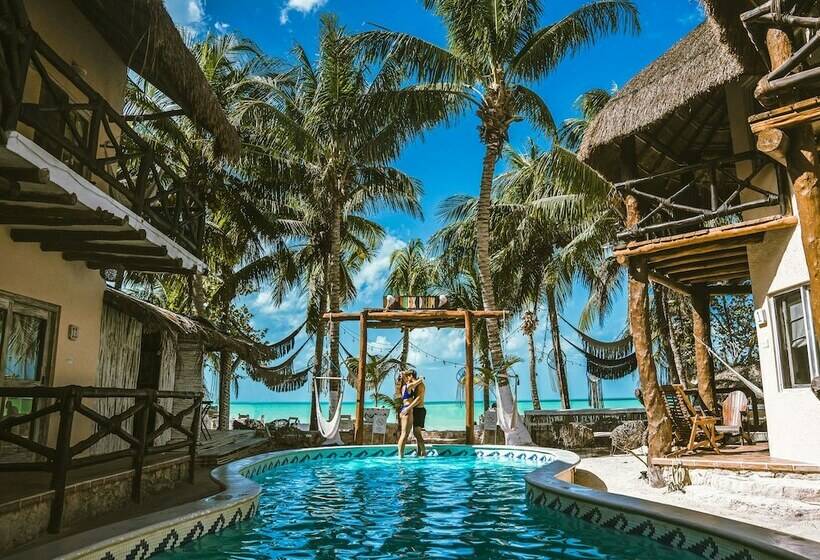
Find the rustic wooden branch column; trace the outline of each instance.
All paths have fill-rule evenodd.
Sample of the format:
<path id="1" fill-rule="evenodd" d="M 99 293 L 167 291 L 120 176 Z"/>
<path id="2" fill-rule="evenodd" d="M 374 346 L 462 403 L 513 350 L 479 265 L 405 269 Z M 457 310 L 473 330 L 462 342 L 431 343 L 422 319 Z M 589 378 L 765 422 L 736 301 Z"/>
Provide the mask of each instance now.
<path id="1" fill-rule="evenodd" d="M 710 304 L 710 295 L 701 287 L 693 289 L 692 298 L 692 314 L 696 371 L 698 392 L 703 402 L 709 410 L 716 412 L 715 382 L 713 362 L 711 354 L 705 345 L 711 345 Z"/>
<path id="2" fill-rule="evenodd" d="M 648 475 L 650 484 L 655 487 L 662 487 L 664 483 L 658 470 L 652 467 L 652 459 L 663 456 L 671 445 L 672 435 L 663 398 L 657 378 L 657 373 L 652 352 L 652 339 L 648 311 L 648 276 L 645 259 L 632 257 L 629 261 L 628 302 L 629 321 L 636 356 L 640 381 L 648 422 L 649 447 L 648 458 L 649 466 Z M 630 228 L 635 227 L 639 220 L 638 200 L 630 195 L 625 198 L 626 214 L 626 226 Z"/>
<path id="3" fill-rule="evenodd" d="M 465 394 L 466 408 L 466 444 L 474 444 L 474 365 L 472 315 L 470 311 L 464 311 L 465 354 Z"/>
<path id="4" fill-rule="evenodd" d="M 368 312 L 363 310 L 360 315 L 360 332 L 359 337 L 360 341 L 359 354 L 358 373 L 356 391 L 357 396 L 355 413 L 354 432 L 354 443 L 358 445 L 363 444 L 364 438 L 364 406 L 367 362 Z"/>
<path id="5" fill-rule="evenodd" d="M 797 125 L 789 129 L 788 135 L 782 131 L 770 132 L 758 138 L 758 147 L 771 152 L 771 156 L 777 160 L 785 153 L 785 163 L 792 183 L 801 229 L 801 238 L 809 274 L 810 296 L 814 330 L 820 333 L 820 186 L 818 182 L 817 157 L 815 140 L 811 123 Z M 772 68 L 777 68 L 793 55 L 793 47 L 790 36 L 783 29 L 771 28 L 766 33 L 766 44 Z M 764 78 L 757 87 L 756 95 L 761 101 L 766 100 L 768 84 Z"/>

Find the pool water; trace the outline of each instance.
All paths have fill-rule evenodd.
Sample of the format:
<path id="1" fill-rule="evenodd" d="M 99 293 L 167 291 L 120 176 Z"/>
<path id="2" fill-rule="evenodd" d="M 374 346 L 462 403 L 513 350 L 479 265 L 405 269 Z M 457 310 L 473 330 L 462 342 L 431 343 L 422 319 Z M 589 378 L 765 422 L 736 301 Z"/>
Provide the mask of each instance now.
<path id="1" fill-rule="evenodd" d="M 371 458 L 344 461 L 320 460 L 274 468 L 254 479 L 263 486 L 258 517 L 216 536 L 210 536 L 175 551 L 157 557 L 167 560 L 202 559 L 407 559 L 422 558 L 509 559 L 684 560 L 695 558 L 684 553 L 665 549 L 650 541 L 597 528 L 558 513 L 531 508 L 526 502 L 524 476 L 537 467 L 533 463 L 471 457 Z"/>

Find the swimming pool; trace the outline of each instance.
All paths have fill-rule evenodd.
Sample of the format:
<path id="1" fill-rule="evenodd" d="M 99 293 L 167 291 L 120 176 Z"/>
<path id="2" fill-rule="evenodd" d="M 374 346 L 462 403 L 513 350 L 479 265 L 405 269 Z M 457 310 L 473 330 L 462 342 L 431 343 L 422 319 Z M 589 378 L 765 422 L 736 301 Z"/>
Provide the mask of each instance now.
<path id="1" fill-rule="evenodd" d="M 247 523 L 158 557 L 165 560 L 321 558 L 347 559 L 440 558 L 582 559 L 621 560 L 640 558 L 689 560 L 696 558 L 637 537 L 626 538 L 620 533 L 583 525 L 560 513 L 531 507 L 527 502 L 524 478 L 534 467 L 531 461 L 494 457 L 469 456 L 432 456 L 424 458 L 370 457 L 346 460 L 320 459 L 279 466 L 253 478 L 262 488 L 257 516 Z"/>

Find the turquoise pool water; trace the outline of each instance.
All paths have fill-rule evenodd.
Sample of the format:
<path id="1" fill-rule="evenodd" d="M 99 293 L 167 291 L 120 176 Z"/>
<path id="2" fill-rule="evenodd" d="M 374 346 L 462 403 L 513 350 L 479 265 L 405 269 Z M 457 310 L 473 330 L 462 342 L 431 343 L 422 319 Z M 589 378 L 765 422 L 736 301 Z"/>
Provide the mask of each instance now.
<path id="1" fill-rule="evenodd" d="M 647 541 L 592 527 L 562 515 L 528 507 L 523 476 L 537 467 L 532 463 L 471 457 L 436 457 L 399 459 L 392 457 L 340 461 L 320 460 L 277 467 L 254 479 L 264 487 L 256 519 L 161 556 L 163 560 L 245 559 L 419 559 L 426 558 L 503 559 L 690 560 L 690 555 L 665 549 Z"/>

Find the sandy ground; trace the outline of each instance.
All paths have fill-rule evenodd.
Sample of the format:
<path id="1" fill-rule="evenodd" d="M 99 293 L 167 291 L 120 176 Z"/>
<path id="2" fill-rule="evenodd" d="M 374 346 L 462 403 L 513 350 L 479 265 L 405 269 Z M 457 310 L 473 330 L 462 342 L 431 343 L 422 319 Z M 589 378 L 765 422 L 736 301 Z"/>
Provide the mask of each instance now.
<path id="1" fill-rule="evenodd" d="M 684 492 L 671 492 L 664 488 L 652 488 L 640 476 L 645 467 L 637 458 L 627 455 L 586 458 L 580 462 L 576 476 L 576 483 L 616 493 L 654 501 L 724 517 L 820 541 L 820 480 L 813 480 L 806 483 L 810 488 L 819 490 L 816 495 L 805 500 L 787 499 L 772 495 L 762 496 L 755 492 L 754 481 L 740 476 L 732 478 L 726 488 L 716 488 L 711 485 L 691 485 L 686 487 Z M 769 486 L 776 481 L 763 481 Z"/>

